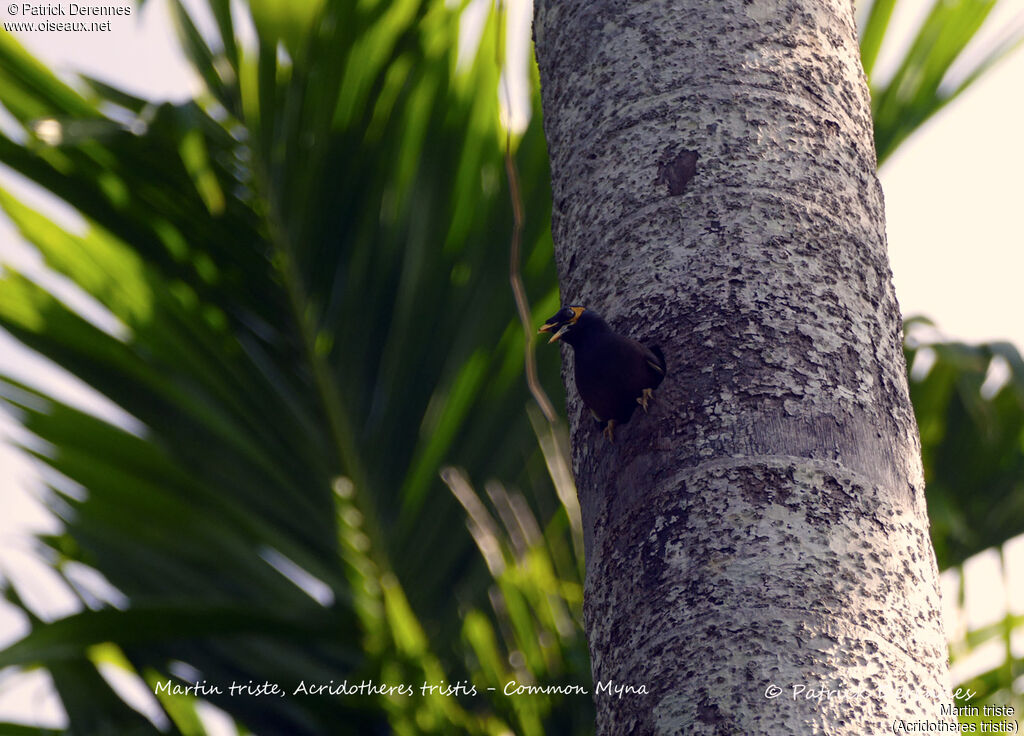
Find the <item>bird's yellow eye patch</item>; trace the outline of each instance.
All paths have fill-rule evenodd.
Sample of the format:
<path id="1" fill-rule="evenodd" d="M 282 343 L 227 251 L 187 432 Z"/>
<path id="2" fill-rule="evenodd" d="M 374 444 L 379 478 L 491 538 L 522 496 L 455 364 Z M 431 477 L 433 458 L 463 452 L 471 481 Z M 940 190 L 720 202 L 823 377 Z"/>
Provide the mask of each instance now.
<path id="1" fill-rule="evenodd" d="M 569 324 L 575 324 L 578 320 L 583 312 L 585 311 L 585 307 L 570 307 L 570 309 L 573 313 L 573 316 Z"/>

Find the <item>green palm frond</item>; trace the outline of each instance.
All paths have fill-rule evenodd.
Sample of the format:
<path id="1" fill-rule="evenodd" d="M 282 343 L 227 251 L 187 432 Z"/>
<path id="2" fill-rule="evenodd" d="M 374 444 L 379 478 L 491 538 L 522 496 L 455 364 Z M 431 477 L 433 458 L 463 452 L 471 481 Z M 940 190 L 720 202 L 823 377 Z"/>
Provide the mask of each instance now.
<path id="1" fill-rule="evenodd" d="M 139 428 L 120 428 L 49 398 L 40 388 L 2 378 L 0 394 L 38 441 L 25 449 L 64 478 L 50 490 L 65 531 L 44 541 L 56 568 L 78 561 L 95 567 L 130 600 L 128 611 L 88 611 L 53 625 L 39 625 L 0 662 L 92 669 L 90 647 L 113 641 L 136 674 L 166 673 L 179 660 L 213 683 L 262 677 L 275 681 L 459 677 L 459 608 L 485 593 L 461 511 L 440 484 L 441 464 L 456 462 L 481 477 L 536 478 L 544 466 L 523 411 L 528 395 L 521 379 L 522 331 L 515 319 L 504 256 L 512 218 L 503 182 L 491 32 L 467 69 L 455 68 L 459 13 L 442 2 L 253 3 L 257 45 L 249 49 L 233 37 L 234 8 L 212 2 L 220 38 L 204 38 L 180 6 L 174 7 L 182 43 L 210 93 L 193 103 L 152 105 L 92 80 L 83 94 L 59 82 L 6 35 L 0 36 L 0 99 L 25 130 L 23 142 L 0 136 L 0 161 L 67 202 L 85 219 L 82 231 L 69 231 L 28 206 L 11 190 L 0 192 L 0 206 L 50 269 L 68 279 L 108 311 L 117 330 L 94 325 L 33 280 L 9 269 L 0 284 L 0 324 L 25 345 L 65 367 L 138 421 Z M 426 698 L 381 709 L 377 699 L 212 698 L 242 723 L 288 733 L 316 733 L 348 711 L 354 733 L 386 718 L 393 727 L 414 718 L 483 733 L 497 728 L 448 701 Z M 527 285 L 543 312 L 557 300 L 545 219 L 536 217 L 526 228 Z M 547 175 L 543 139 L 535 123 L 519 142 L 519 164 L 539 182 Z M 543 213 L 546 190 L 537 183 L 527 205 Z M 68 708 L 73 726 L 88 719 L 87 711 Z"/>
<path id="2" fill-rule="evenodd" d="M 931 530 L 940 569 L 958 566 L 971 556 L 991 547 L 999 547 L 1024 530 L 1024 363 L 1016 347 L 1001 342 L 973 345 L 955 342 L 915 343 L 907 349 L 908 366 L 923 358 L 930 364 L 926 373 L 911 376 L 910 389 L 920 429 Z M 1005 367 L 1006 379 L 991 393 L 982 391 L 994 363 Z M 912 339 L 921 322 L 913 319 L 906 324 Z"/>
<path id="3" fill-rule="evenodd" d="M 861 34 L 862 63 L 871 83 L 872 107 L 878 164 L 884 163 L 900 144 L 932 116 L 967 89 L 991 67 L 1021 45 L 1024 40 L 1024 17 L 1019 16 L 1006 27 L 984 48 L 977 48 L 978 34 L 1000 0 L 934 0 L 929 13 L 922 21 L 894 73 L 887 79 L 877 79 L 874 67 L 898 0 L 871 0 Z"/>

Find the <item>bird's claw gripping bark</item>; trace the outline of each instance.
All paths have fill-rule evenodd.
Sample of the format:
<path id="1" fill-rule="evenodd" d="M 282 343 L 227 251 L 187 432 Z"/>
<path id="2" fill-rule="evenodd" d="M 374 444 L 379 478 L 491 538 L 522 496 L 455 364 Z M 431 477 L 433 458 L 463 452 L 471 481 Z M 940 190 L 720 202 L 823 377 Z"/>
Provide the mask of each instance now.
<path id="1" fill-rule="evenodd" d="M 613 436 L 614 420 L 609 420 L 602 432 L 602 433 L 610 442 L 614 442 Z"/>
<path id="2" fill-rule="evenodd" d="M 636 399 L 637 403 L 642 407 L 646 414 L 648 411 L 648 403 L 653 400 L 653 390 L 650 388 L 644 388 L 641 396 Z"/>

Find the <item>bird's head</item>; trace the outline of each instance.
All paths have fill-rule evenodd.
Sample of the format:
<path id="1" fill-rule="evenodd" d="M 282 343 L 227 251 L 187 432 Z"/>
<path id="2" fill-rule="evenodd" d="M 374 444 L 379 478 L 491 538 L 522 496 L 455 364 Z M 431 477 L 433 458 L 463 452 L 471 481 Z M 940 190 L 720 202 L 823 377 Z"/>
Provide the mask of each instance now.
<path id="1" fill-rule="evenodd" d="M 571 343 L 571 339 L 566 337 L 571 331 L 583 329 L 592 324 L 603 324 L 603 320 L 596 313 L 581 306 L 566 306 L 545 322 L 538 331 L 542 333 L 549 332 L 553 333 L 548 342 L 554 342 L 565 337 L 565 341 Z"/>

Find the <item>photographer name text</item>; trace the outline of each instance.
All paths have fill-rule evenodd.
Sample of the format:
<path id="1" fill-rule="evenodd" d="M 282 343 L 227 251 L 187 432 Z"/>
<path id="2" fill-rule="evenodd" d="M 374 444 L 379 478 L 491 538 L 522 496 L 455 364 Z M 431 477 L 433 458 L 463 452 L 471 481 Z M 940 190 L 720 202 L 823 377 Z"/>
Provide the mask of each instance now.
<path id="1" fill-rule="evenodd" d="M 133 13 L 131 5 L 117 5 L 97 6 L 74 3 L 46 3 L 42 4 L 18 3 L 10 3 L 8 7 L 8 14 L 13 16 L 18 15 L 37 18 L 42 17 L 52 18 L 57 17 L 66 17 L 129 16 Z"/>

